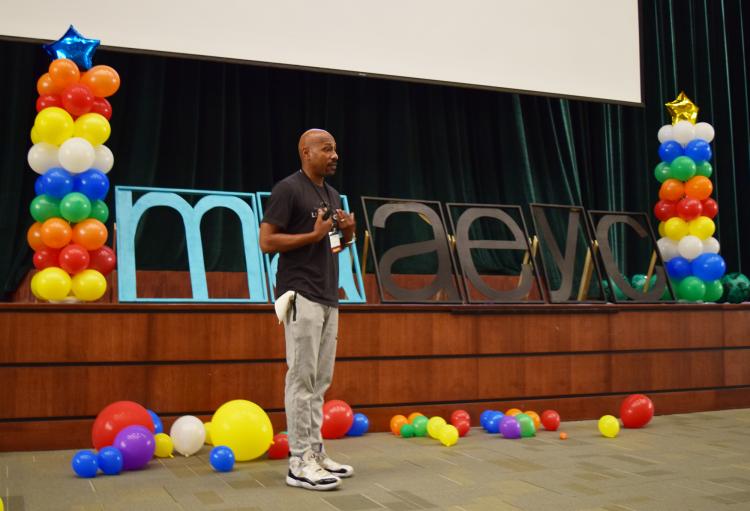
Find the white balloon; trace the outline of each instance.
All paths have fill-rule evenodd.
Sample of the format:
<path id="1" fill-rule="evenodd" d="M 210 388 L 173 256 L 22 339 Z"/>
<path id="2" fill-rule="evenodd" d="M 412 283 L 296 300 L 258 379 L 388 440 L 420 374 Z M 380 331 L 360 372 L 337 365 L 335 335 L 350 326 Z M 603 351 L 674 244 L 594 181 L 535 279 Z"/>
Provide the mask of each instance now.
<path id="1" fill-rule="evenodd" d="M 81 173 L 91 168 L 95 158 L 95 152 L 93 147 L 89 141 L 83 138 L 78 137 L 74 137 L 67 140 L 60 146 L 59 153 L 60 165 L 71 173 Z"/>
<path id="2" fill-rule="evenodd" d="M 663 260 L 668 261 L 679 255 L 677 243 L 671 239 L 667 237 L 662 237 L 657 241 L 657 245 L 661 254 Z"/>
<path id="3" fill-rule="evenodd" d="M 27 158 L 29 165 L 36 173 L 41 174 L 52 168 L 60 166 L 59 156 L 58 158 L 59 151 L 57 147 L 51 144 L 43 142 L 39 142 L 31 147 L 28 153 Z"/>
<path id="4" fill-rule="evenodd" d="M 657 136 L 660 143 L 663 143 L 667 141 L 674 140 L 673 127 L 670 123 L 661 127 L 658 132 Z"/>
<path id="5" fill-rule="evenodd" d="M 179 418 L 172 425 L 169 435 L 173 442 L 175 450 L 185 456 L 189 456 L 198 452 L 204 444 L 205 438 L 205 429 L 201 420 L 194 416 L 187 415 Z"/>
<path id="6" fill-rule="evenodd" d="M 703 250 L 703 244 L 699 237 L 691 235 L 686 235 L 678 242 L 678 251 L 681 256 L 689 260 L 693 260 L 701 254 Z"/>
<path id="7" fill-rule="evenodd" d="M 114 157 L 112 152 L 107 146 L 103 145 L 99 145 L 94 148 L 95 154 L 95 158 L 92 167 L 100 171 L 105 174 L 109 172 L 113 166 L 114 162 Z"/>
<path id="8" fill-rule="evenodd" d="M 684 148 L 689 142 L 695 138 L 695 126 L 687 120 L 681 120 L 676 123 L 673 127 L 673 135 L 675 140 L 680 143 Z"/>
<path id="9" fill-rule="evenodd" d="M 710 143 L 714 138 L 715 133 L 714 129 L 712 125 L 706 122 L 700 122 L 695 125 L 695 138 L 702 139 Z"/>
<path id="10" fill-rule="evenodd" d="M 720 244 L 718 240 L 714 237 L 710 237 L 702 241 L 703 247 L 703 253 L 711 253 L 718 254 L 720 250 Z"/>

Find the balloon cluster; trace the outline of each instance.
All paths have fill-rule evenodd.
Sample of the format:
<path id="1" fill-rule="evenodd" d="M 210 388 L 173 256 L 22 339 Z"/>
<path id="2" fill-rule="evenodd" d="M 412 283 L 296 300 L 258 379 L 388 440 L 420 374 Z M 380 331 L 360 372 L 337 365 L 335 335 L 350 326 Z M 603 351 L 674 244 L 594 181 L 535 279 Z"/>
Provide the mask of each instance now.
<path id="1" fill-rule="evenodd" d="M 673 118 L 673 124 L 665 125 L 658 131 L 660 163 L 654 169 L 655 178 L 660 182 L 659 199 L 652 210 L 660 222 L 658 246 L 670 278 L 675 283 L 677 298 L 688 301 L 700 301 L 713 302 L 721 299 L 723 288 L 720 280 L 726 270 L 726 264 L 719 253 L 720 245 L 714 234 L 716 228 L 713 220 L 718 212 L 718 204 L 711 196 L 714 187 L 710 179 L 713 172 L 711 163 L 712 151 L 710 143 L 714 137 L 714 128 L 707 122 L 695 123 L 698 109 L 682 92 L 676 100 L 666 104 Z"/>
<path id="2" fill-rule="evenodd" d="M 511 408 L 504 413 L 497 410 L 484 410 L 480 416 L 480 422 L 482 426 L 488 433 L 501 434 L 504 438 L 513 439 L 533 437 L 543 424 L 545 430 L 554 431 L 559 427 L 560 421 L 560 416 L 555 410 L 545 410 L 540 417 L 537 412 L 531 410 L 524 412 L 517 408 Z"/>
<path id="3" fill-rule="evenodd" d="M 36 104 L 37 114 L 31 133 L 32 146 L 28 153 L 28 165 L 39 175 L 35 184 L 35 196 L 30 205 L 30 212 L 35 222 L 27 232 L 28 243 L 34 251 L 33 263 L 38 271 L 31 280 L 31 291 L 39 300 L 60 301 L 72 296 L 80 301 L 94 301 L 102 297 L 107 286 L 105 277 L 115 268 L 115 252 L 105 244 L 108 234 L 105 224 L 110 213 L 104 201 L 110 186 L 107 175 L 114 163 L 113 153 L 104 144 L 110 135 L 111 106 L 106 98 L 118 91 L 120 79 L 113 67 L 98 65 L 82 73 L 75 61 L 65 58 L 58 58 L 49 65 L 49 71 L 40 77 L 37 83 L 38 97 Z"/>
<path id="4" fill-rule="evenodd" d="M 622 401 L 620 408 L 620 419 L 626 428 L 638 429 L 644 426 L 650 422 L 654 414 L 654 406 L 651 400 L 646 396 L 642 394 L 631 394 Z M 619 434 L 620 428 L 620 424 L 617 418 L 612 415 L 604 415 L 599 420 L 597 424 L 599 432 L 605 437 L 610 438 L 615 438 Z"/>
<path id="5" fill-rule="evenodd" d="M 457 443 L 459 437 L 465 436 L 470 431 L 470 414 L 464 410 L 456 410 L 451 413 L 450 424 L 443 418 L 439 416 L 428 418 L 419 412 L 411 412 L 408 417 L 399 414 L 392 417 L 390 421 L 390 428 L 393 434 L 405 438 L 428 436 L 440 442 L 445 446 L 449 447 Z"/>
<path id="6" fill-rule="evenodd" d="M 334 439 L 341 438 L 345 436 L 362 436 L 369 430 L 369 420 L 364 414 L 360 413 L 354 414 L 350 406 L 345 402 L 341 400 L 330 400 L 325 403 L 323 407 L 323 422 L 321 428 L 321 433 L 324 439 Z"/>

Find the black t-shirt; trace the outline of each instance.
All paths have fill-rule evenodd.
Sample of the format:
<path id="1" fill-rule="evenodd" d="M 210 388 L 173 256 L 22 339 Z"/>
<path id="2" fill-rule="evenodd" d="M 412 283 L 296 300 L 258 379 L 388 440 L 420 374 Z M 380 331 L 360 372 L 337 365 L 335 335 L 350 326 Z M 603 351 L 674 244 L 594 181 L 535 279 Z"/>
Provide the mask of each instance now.
<path id="1" fill-rule="evenodd" d="M 324 236 L 320 241 L 280 254 L 276 277 L 276 297 L 290 290 L 299 292 L 308 299 L 329 306 L 338 307 L 338 255 L 332 253 L 328 236 Z M 314 216 L 323 200 L 334 209 L 342 209 L 339 193 L 325 182 L 323 187 L 318 187 L 301 171 L 297 171 L 275 185 L 265 208 L 263 222 L 275 225 L 283 232 L 289 234 L 299 234 L 312 232 L 316 220 Z"/>

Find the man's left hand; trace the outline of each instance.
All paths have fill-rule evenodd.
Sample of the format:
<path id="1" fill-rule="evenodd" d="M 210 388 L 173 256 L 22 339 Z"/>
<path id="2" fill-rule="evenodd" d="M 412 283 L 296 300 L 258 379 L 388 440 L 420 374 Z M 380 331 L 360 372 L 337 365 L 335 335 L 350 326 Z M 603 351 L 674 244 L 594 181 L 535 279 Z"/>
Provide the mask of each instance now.
<path id="1" fill-rule="evenodd" d="M 354 213 L 347 213 L 340 209 L 336 210 L 338 221 L 338 226 L 341 231 L 345 234 L 346 239 L 350 239 L 353 235 L 356 227 L 356 223 Z"/>

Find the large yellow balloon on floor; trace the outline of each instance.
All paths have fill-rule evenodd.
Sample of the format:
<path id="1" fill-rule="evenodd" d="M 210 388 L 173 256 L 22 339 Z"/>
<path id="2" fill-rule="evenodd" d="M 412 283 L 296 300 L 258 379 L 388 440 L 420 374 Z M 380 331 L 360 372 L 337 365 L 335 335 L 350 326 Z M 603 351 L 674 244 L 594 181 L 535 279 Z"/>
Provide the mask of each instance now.
<path id="1" fill-rule="evenodd" d="M 170 436 L 164 433 L 159 433 L 154 436 L 155 444 L 155 456 L 161 458 L 169 458 L 173 457 L 173 451 L 174 449 L 173 442 Z"/>
<path id="2" fill-rule="evenodd" d="M 427 425 L 427 430 L 428 434 L 431 438 L 439 440 L 441 431 L 444 426 L 446 426 L 446 420 L 439 416 L 435 416 L 430 418 Z"/>
<path id="3" fill-rule="evenodd" d="M 211 422 L 204 422 L 203 424 L 205 432 L 205 439 L 204 443 L 208 445 L 214 445 L 213 442 L 211 435 L 211 426 L 212 426 Z"/>
<path id="4" fill-rule="evenodd" d="M 598 429 L 602 435 L 608 438 L 613 438 L 617 436 L 619 432 L 620 428 L 618 419 L 611 415 L 605 415 L 599 419 L 598 424 Z"/>
<path id="5" fill-rule="evenodd" d="M 439 436 L 439 441 L 445 446 L 449 447 L 453 445 L 458 441 L 459 435 L 458 431 L 456 427 L 452 425 L 446 424 L 441 428 Z"/>
<path id="6" fill-rule="evenodd" d="M 273 430 L 271 422 L 264 410 L 256 404 L 246 400 L 233 400 L 221 406 L 215 413 L 211 421 L 211 435 L 214 445 L 229 447 L 233 452 L 237 461 L 245 461 L 254 459 L 264 454 L 272 444 L 273 438 Z"/>

